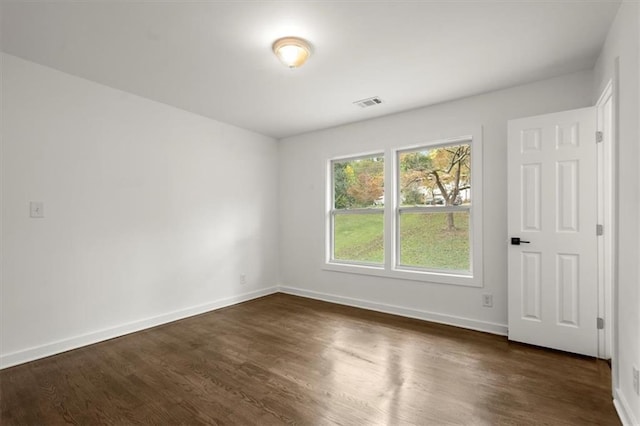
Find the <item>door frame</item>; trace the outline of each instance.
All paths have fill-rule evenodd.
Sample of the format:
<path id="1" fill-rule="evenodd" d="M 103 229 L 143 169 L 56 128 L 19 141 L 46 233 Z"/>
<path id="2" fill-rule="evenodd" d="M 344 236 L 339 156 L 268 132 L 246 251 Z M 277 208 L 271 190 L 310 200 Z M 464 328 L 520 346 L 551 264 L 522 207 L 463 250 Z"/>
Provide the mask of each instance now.
<path id="1" fill-rule="evenodd" d="M 608 190 L 611 197 L 611 211 L 609 229 L 609 235 L 611 240 L 609 253 L 603 253 L 603 259 L 608 259 L 611 266 L 609 293 L 610 306 L 609 317 L 605 319 L 605 324 L 609 323 L 609 344 L 611 364 L 612 395 L 615 401 L 619 380 L 618 353 L 618 343 L 619 339 L 618 330 L 619 319 L 618 314 L 618 273 L 619 269 L 618 260 L 619 228 L 617 220 L 619 205 L 619 193 L 618 189 L 619 175 L 619 158 L 618 125 L 619 109 L 618 102 L 619 57 L 614 59 L 612 77 L 605 86 L 596 104 L 597 111 L 600 117 L 600 110 L 606 103 L 611 98 L 612 113 L 609 138 L 604 139 L 609 143 L 602 148 L 608 148 L 610 164 L 610 181 L 603 190 Z M 597 129 L 600 130 L 601 122 L 597 122 Z"/>
<path id="2" fill-rule="evenodd" d="M 607 359 L 614 359 L 616 318 L 615 311 L 615 290 L 617 283 L 617 255 L 616 251 L 618 232 L 616 216 L 619 195 L 617 189 L 617 167 L 618 159 L 616 137 L 616 109 L 614 93 L 614 82 L 612 78 L 606 85 L 596 104 L 596 130 L 603 133 L 603 142 L 597 144 L 597 223 L 603 225 L 603 235 L 598 237 L 598 317 L 604 318 L 604 328 L 598 330 L 598 358 Z"/>

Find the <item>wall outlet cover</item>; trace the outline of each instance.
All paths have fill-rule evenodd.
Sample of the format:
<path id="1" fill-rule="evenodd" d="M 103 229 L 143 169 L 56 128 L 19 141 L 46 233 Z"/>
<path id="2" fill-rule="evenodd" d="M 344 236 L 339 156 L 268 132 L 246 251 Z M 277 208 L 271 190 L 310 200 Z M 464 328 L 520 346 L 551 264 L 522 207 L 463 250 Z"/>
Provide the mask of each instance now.
<path id="1" fill-rule="evenodd" d="M 30 204 L 30 217 L 33 218 L 43 218 L 44 216 L 44 207 L 43 202 L 35 201 L 31 201 Z"/>
<path id="2" fill-rule="evenodd" d="M 493 295 L 491 294 L 483 294 L 482 297 L 482 306 L 485 307 L 493 307 Z"/>

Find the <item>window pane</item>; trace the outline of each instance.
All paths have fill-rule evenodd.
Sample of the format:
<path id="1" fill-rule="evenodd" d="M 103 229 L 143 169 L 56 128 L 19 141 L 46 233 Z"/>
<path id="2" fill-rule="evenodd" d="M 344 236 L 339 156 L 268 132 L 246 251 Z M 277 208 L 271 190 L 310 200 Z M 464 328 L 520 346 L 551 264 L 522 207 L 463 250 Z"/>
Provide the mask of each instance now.
<path id="1" fill-rule="evenodd" d="M 400 265 L 433 269 L 470 271 L 469 212 L 461 212 L 449 213 L 444 212 L 440 213 L 401 213 L 399 222 L 400 236 Z"/>
<path id="2" fill-rule="evenodd" d="M 380 214 L 336 214 L 334 217 L 334 259 L 344 261 L 355 261 L 369 263 L 383 263 L 384 256 L 383 235 L 383 215 L 381 211 Z"/>
<path id="3" fill-rule="evenodd" d="M 430 149 L 426 148 L 415 151 L 399 153 L 399 205 L 404 206 L 427 205 L 459 205 L 471 203 L 470 161 L 471 151 L 470 144 L 461 144 Z"/>
<path id="4" fill-rule="evenodd" d="M 334 209 L 364 208 L 373 207 L 382 207 L 384 203 L 384 160 L 382 156 L 375 156 L 371 157 L 349 160 L 339 161 L 333 162 L 334 204 Z"/>

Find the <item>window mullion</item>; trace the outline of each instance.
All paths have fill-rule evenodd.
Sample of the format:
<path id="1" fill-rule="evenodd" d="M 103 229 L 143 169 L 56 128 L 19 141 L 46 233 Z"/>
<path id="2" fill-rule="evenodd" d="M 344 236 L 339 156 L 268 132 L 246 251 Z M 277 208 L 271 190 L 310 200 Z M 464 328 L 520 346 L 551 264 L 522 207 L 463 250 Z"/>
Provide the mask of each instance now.
<path id="1" fill-rule="evenodd" d="M 384 228 L 384 264 L 385 270 L 390 271 L 395 263 L 396 232 L 395 229 L 396 223 L 394 211 L 396 203 L 396 175 L 397 177 L 396 164 L 394 158 L 395 152 L 388 148 L 385 152 L 385 164 L 386 164 L 384 176 L 385 186 L 385 200 L 384 209 L 385 213 Z"/>

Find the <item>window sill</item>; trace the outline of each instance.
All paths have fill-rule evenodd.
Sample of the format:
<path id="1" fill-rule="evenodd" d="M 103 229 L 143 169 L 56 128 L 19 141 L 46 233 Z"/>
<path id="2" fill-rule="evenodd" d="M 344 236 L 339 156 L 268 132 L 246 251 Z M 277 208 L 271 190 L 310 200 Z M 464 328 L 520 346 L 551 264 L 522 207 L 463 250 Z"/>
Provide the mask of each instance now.
<path id="1" fill-rule="evenodd" d="M 354 274 L 374 276 L 384 278 L 407 280 L 416 281 L 427 283 L 433 283 L 472 287 L 481 288 L 483 284 L 480 277 L 460 274 L 419 271 L 395 268 L 390 270 L 386 269 L 382 266 L 368 265 L 362 265 L 332 262 L 326 262 L 322 269 L 328 271 Z"/>

